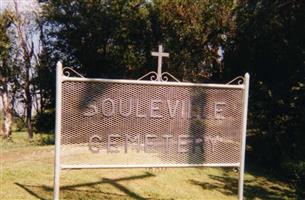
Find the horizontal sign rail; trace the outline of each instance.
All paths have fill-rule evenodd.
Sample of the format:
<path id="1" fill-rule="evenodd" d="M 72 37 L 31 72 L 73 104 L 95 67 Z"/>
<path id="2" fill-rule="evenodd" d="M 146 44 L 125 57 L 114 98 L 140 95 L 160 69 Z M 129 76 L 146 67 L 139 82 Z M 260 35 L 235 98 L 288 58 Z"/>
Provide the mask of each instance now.
<path id="1" fill-rule="evenodd" d="M 191 165 L 185 164 L 176 165 L 178 166 L 172 165 L 173 166 L 158 164 L 160 165 L 153 165 L 153 166 L 149 164 L 147 165 L 127 165 L 129 166 L 123 165 L 61 165 L 61 169 L 106 169 L 125 168 L 175 168 L 179 167 L 180 168 L 199 167 L 239 167 L 240 165 L 240 163 L 229 163 L 231 164 L 225 163 L 221 163 L 219 164 L 201 164 L 195 165 L 196 164 Z"/>
<path id="2" fill-rule="evenodd" d="M 134 80 L 114 79 L 93 79 L 89 78 L 73 77 L 69 77 L 63 76 L 62 79 L 63 83 L 65 81 L 74 82 L 72 81 L 89 82 L 95 82 L 114 83 L 120 83 L 125 84 L 123 83 L 131 84 L 135 84 L 152 85 L 159 86 L 157 85 L 166 86 L 174 86 L 181 87 L 185 86 L 198 87 L 215 88 L 219 88 L 238 89 L 244 89 L 245 87 L 243 84 L 239 85 L 218 84 L 203 84 L 197 83 L 177 82 L 164 82 L 152 81 L 138 80 Z"/>

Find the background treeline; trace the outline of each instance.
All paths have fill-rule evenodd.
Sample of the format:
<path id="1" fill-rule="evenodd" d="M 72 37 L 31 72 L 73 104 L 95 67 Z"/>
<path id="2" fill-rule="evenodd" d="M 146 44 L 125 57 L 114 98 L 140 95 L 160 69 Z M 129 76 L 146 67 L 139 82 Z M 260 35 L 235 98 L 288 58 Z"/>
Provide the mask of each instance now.
<path id="1" fill-rule="evenodd" d="M 162 44 L 170 55 L 170 59 L 165 60 L 164 70 L 169 72 L 182 81 L 203 82 L 227 82 L 236 76 L 249 72 L 251 76 L 247 158 L 264 167 L 277 170 L 296 187 L 297 194 L 301 199 L 305 197 L 305 72 L 305 2 L 294 0 L 231 0 L 178 0 L 174 1 L 166 0 L 147 1 L 143 0 L 47 0 L 39 1 L 40 9 L 24 16 L 18 9 L 18 2 L 11 10 L 3 11 L 0 16 L 0 76 L 1 86 L 0 90 L 3 104 L 2 135 L 9 137 L 13 119 L 24 123 L 29 133 L 29 138 L 33 137 L 32 124 L 37 132 L 46 131 L 52 132 L 54 125 L 55 65 L 58 60 L 62 60 L 65 66 L 71 66 L 87 77 L 122 78 L 134 79 L 156 68 L 156 61 L 149 52 L 156 49 L 158 44 Z M 22 114 L 16 111 L 16 101 L 24 107 Z"/>

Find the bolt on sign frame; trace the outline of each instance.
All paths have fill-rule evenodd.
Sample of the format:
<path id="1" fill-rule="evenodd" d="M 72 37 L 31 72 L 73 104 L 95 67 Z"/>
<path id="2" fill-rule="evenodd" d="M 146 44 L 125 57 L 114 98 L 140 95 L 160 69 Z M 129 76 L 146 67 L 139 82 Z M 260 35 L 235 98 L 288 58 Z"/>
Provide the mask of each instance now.
<path id="1" fill-rule="evenodd" d="M 56 76 L 56 133 L 54 187 L 54 200 L 59 199 L 60 182 L 60 173 L 62 169 L 107 168 L 139 168 L 162 167 L 199 167 L 203 166 L 218 167 L 239 167 L 239 186 L 238 195 L 239 199 L 243 199 L 244 172 L 245 158 L 246 132 L 249 83 L 249 76 L 247 72 L 244 77 L 238 77 L 227 84 L 204 84 L 182 83 L 167 72 L 161 73 L 161 67 L 157 68 L 159 73 L 151 72 L 137 80 L 88 79 L 82 76 L 70 68 L 63 68 L 62 64 L 58 61 Z M 150 75 L 150 81 L 141 80 Z M 71 77 L 69 73 L 73 73 L 79 77 Z M 167 81 L 170 78 L 177 82 Z"/>

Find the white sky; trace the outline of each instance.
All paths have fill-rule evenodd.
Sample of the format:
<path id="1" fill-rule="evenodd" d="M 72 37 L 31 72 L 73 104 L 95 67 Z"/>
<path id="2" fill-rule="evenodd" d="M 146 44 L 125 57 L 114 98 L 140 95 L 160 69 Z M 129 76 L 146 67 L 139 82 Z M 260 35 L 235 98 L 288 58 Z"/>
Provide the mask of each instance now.
<path id="1" fill-rule="evenodd" d="M 19 7 L 20 11 L 25 11 L 32 10 L 38 7 L 38 5 L 37 0 L 16 0 L 18 4 L 18 9 Z M 0 0 L 0 11 L 6 8 L 11 8 L 9 7 L 13 8 L 14 4 L 14 1 L 12 0 Z"/>

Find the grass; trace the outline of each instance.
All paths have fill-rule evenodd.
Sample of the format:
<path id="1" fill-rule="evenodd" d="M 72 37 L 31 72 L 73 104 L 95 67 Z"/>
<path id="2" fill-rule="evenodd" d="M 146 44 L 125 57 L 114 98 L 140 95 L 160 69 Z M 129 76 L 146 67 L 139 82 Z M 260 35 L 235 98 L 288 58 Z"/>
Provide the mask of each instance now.
<path id="1" fill-rule="evenodd" d="M 171 199 L 219 199 L 224 200 L 237 199 L 237 187 L 238 173 L 234 172 L 231 168 L 210 168 L 205 167 L 201 168 L 158 169 L 106 169 L 84 170 L 63 170 L 61 176 L 61 199 Z M 32 142 L 26 142 L 26 132 L 15 132 L 12 137 L 14 140 L 8 141 L 1 140 L 1 152 L 0 156 L 1 160 L 0 199 L 5 200 L 28 199 L 52 199 L 53 187 L 53 169 L 54 145 L 41 145 L 44 144 L 49 144 L 52 139 L 49 134 L 37 134 Z M 244 195 L 246 199 L 294 199 L 294 190 L 286 184 L 271 176 L 269 172 L 258 170 L 257 166 L 250 169 L 246 168 L 245 185 L 245 191 Z"/>

